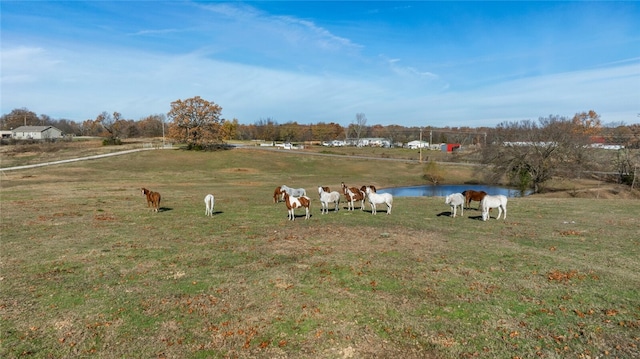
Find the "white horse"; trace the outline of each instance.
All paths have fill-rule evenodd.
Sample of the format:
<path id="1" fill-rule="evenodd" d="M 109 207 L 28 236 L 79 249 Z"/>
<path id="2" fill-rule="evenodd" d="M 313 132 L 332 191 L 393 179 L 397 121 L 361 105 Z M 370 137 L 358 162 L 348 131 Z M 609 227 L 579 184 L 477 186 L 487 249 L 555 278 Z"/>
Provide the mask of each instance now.
<path id="1" fill-rule="evenodd" d="M 331 202 L 335 203 L 335 207 L 334 212 L 337 212 L 339 209 L 339 204 L 341 196 L 339 192 L 335 191 L 330 192 L 326 192 L 322 186 L 318 186 L 318 190 L 320 197 L 320 201 L 322 206 L 321 211 L 322 214 L 328 213 L 328 207 Z"/>
<path id="2" fill-rule="evenodd" d="M 207 194 L 204 199 L 205 205 L 205 215 L 208 216 L 213 216 L 213 212 L 215 200 L 213 195 L 211 194 Z"/>
<path id="3" fill-rule="evenodd" d="M 461 209 L 461 215 L 464 215 L 465 196 L 460 193 L 452 193 L 454 194 L 447 195 L 445 201 L 445 203 L 450 205 L 452 214 L 452 217 L 456 218 L 456 210 L 459 205 Z"/>
<path id="4" fill-rule="evenodd" d="M 306 190 L 303 188 L 292 188 L 285 185 L 280 186 L 281 191 L 287 192 L 286 193 L 290 196 L 297 197 L 306 196 Z"/>
<path id="5" fill-rule="evenodd" d="M 492 208 L 498 208 L 499 213 L 496 219 L 499 219 L 504 210 L 504 215 L 503 220 L 506 219 L 507 209 L 507 197 L 503 195 L 498 195 L 494 196 L 486 195 L 481 202 L 480 206 L 482 209 L 482 216 L 483 222 L 490 218 L 489 210 Z"/>
<path id="6" fill-rule="evenodd" d="M 372 191 L 370 187 L 366 187 L 366 193 L 368 198 L 371 206 L 372 213 L 374 216 L 377 212 L 376 207 L 377 204 L 381 204 L 383 203 L 387 205 L 387 214 L 390 214 L 392 209 L 393 197 L 391 194 L 387 193 L 380 194 Z"/>

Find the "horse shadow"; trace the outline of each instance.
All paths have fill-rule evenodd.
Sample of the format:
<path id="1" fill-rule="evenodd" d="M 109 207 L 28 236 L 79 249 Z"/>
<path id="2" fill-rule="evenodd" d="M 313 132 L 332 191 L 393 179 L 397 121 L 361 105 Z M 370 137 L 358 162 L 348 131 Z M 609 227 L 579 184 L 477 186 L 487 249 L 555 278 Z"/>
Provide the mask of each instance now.
<path id="1" fill-rule="evenodd" d="M 170 207 L 159 207 L 158 210 L 158 212 L 172 211 L 174 209 Z"/>
<path id="2" fill-rule="evenodd" d="M 436 215 L 438 217 L 450 217 L 452 216 L 452 212 L 450 211 L 443 211 Z M 480 216 L 469 216 L 466 218 L 473 220 L 482 220 L 482 215 L 478 215 Z M 462 217 L 464 216 L 460 215 L 458 216 Z"/>
<path id="3" fill-rule="evenodd" d="M 224 213 L 224 211 L 214 211 L 213 213 L 212 211 L 212 216 L 216 216 Z"/>

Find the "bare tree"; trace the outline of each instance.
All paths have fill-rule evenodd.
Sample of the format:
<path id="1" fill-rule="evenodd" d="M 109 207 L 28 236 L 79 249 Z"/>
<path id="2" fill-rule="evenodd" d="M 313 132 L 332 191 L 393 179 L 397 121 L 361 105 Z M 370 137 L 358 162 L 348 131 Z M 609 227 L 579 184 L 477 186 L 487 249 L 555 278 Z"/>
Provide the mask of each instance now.
<path id="1" fill-rule="evenodd" d="M 97 125 L 101 126 L 108 134 L 108 138 L 103 143 L 112 145 L 117 144 L 121 144 L 120 136 L 124 133 L 125 127 L 127 127 L 126 121 L 121 119 L 121 114 L 117 112 L 114 112 L 112 117 L 108 112 L 104 111 L 100 114 L 99 114 L 94 122 Z"/>
<path id="2" fill-rule="evenodd" d="M 636 154 L 635 158 L 634 160 L 633 152 L 629 151 L 629 149 L 622 149 L 617 151 L 616 156 L 612 162 L 613 165 L 617 174 L 617 182 L 629 185 L 633 187 L 634 185 L 635 178 L 638 174 L 636 172 L 638 167 L 640 163 L 640 154 Z"/>
<path id="3" fill-rule="evenodd" d="M 0 130 L 8 130 L 19 127 L 24 125 L 28 125 L 32 126 L 41 124 L 40 121 L 35 113 L 25 108 L 19 109 L 13 109 L 11 113 L 3 115 L 0 119 Z"/>
<path id="4" fill-rule="evenodd" d="M 523 190 L 531 188 L 537 193 L 541 191 L 544 184 L 554 176 L 572 177 L 580 174 L 589 164 L 588 137 L 583 133 L 576 130 L 576 125 L 570 120 L 556 116 L 550 116 L 546 118 L 540 118 L 537 123 L 527 120 L 518 122 L 504 123 L 498 125 L 493 137 L 494 142 L 483 150 L 483 162 L 492 165 L 491 179 L 496 182 L 505 177 L 514 185 Z"/>
<path id="5" fill-rule="evenodd" d="M 349 131 L 347 132 L 347 136 L 353 135 L 356 140 L 356 145 L 360 146 L 360 141 L 362 134 L 366 127 L 367 119 L 364 113 L 357 113 L 356 116 L 355 122 L 349 126 Z"/>

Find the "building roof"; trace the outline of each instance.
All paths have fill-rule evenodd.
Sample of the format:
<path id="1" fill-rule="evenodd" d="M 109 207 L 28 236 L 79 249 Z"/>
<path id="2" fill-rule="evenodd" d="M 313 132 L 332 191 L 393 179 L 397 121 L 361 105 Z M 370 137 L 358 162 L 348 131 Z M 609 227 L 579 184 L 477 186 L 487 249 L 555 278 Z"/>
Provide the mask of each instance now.
<path id="1" fill-rule="evenodd" d="M 20 127 L 13 129 L 12 132 L 43 132 L 51 128 L 52 128 L 61 132 L 60 130 L 52 126 L 20 126 Z"/>

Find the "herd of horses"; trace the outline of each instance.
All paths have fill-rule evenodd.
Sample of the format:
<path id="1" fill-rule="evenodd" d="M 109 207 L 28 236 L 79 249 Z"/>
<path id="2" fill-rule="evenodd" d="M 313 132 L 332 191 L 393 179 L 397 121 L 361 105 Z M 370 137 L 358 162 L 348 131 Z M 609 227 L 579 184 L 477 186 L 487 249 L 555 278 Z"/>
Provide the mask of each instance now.
<path id="1" fill-rule="evenodd" d="M 377 205 L 384 204 L 387 206 L 387 214 L 390 214 L 393 204 L 393 196 L 387 193 L 381 194 L 377 193 L 375 186 L 350 187 L 341 182 L 342 195 L 339 191 L 331 191 L 329 187 L 323 186 L 318 186 L 318 193 L 322 207 L 321 214 L 328 214 L 330 205 L 334 205 L 334 212 L 338 212 L 341 199 L 343 195 L 348 205 L 347 208 L 350 212 L 355 209 L 355 203 L 360 200 L 360 209 L 364 211 L 365 201 L 369 201 L 372 215 L 377 214 Z M 305 219 L 309 219 L 309 208 L 311 199 L 307 195 L 305 188 L 293 188 L 283 185 L 275 188 L 273 196 L 274 203 L 285 202 L 289 216 L 289 220 L 295 220 L 294 209 L 301 208 L 305 208 Z"/>
<path id="2" fill-rule="evenodd" d="M 464 215 L 464 208 L 470 208 L 471 201 L 478 201 L 479 205 L 478 210 L 482 210 L 482 220 L 485 221 L 490 218 L 490 210 L 494 208 L 498 208 L 498 215 L 495 219 L 499 219 L 503 212 L 504 212 L 503 220 L 506 219 L 507 209 L 507 197 L 503 195 L 489 195 L 484 191 L 467 190 L 461 193 L 454 193 L 446 196 L 445 203 L 451 205 L 451 216 L 456 218 L 457 208 L 459 206 L 461 210 L 461 215 Z"/>
<path id="3" fill-rule="evenodd" d="M 377 193 L 376 186 L 349 187 L 342 182 L 341 186 L 342 194 L 337 191 L 331 191 L 329 187 L 319 186 L 318 191 L 321 204 L 321 214 L 327 214 L 332 203 L 334 207 L 334 212 L 338 211 L 341 198 L 343 195 L 347 203 L 347 210 L 351 211 L 355 210 L 355 203 L 360 201 L 360 209 L 364 211 L 366 200 L 370 203 L 372 215 L 377 215 L 377 205 L 385 204 L 387 208 L 387 214 L 390 214 L 393 206 L 393 196 L 388 193 Z M 478 210 L 482 210 L 482 220 L 485 221 L 490 218 L 490 209 L 498 208 L 498 220 L 504 211 L 503 220 L 506 219 L 507 209 L 507 197 L 503 195 L 489 195 L 483 191 L 467 190 L 461 193 L 454 193 L 446 196 L 445 203 L 451 206 L 451 216 L 455 218 L 457 214 L 457 207 L 461 208 L 461 215 L 464 215 L 464 208 L 470 208 L 471 202 L 475 201 L 479 202 Z M 284 201 L 287 208 L 289 220 L 295 220 L 295 210 L 302 207 L 305 211 L 305 219 L 309 219 L 311 198 L 307 194 L 305 188 L 292 188 L 285 185 L 280 185 L 274 191 L 273 197 L 275 204 Z M 155 212 L 159 211 L 161 198 L 161 194 L 141 187 L 142 194 L 146 196 L 147 204 Z M 205 205 L 205 216 L 212 216 L 216 198 L 211 194 L 207 194 L 204 199 Z"/>

